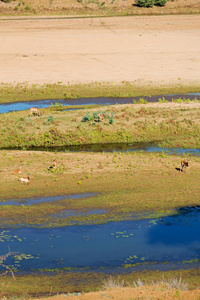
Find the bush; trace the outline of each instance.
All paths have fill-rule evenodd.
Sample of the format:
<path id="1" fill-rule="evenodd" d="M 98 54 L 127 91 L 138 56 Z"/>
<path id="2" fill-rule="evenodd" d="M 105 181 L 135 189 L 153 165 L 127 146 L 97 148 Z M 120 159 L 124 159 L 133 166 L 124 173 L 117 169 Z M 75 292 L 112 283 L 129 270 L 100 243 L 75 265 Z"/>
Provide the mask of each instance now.
<path id="1" fill-rule="evenodd" d="M 82 119 L 82 122 L 86 122 L 90 121 L 89 111 L 88 113 L 87 111 L 85 115 Z"/>
<path id="2" fill-rule="evenodd" d="M 93 112 L 93 119 L 98 120 L 99 120 L 98 114 L 100 113 L 98 112 Z"/>
<path id="3" fill-rule="evenodd" d="M 30 5 L 26 5 L 25 8 L 26 12 L 27 11 L 31 9 Z"/>
<path id="4" fill-rule="evenodd" d="M 167 2 L 169 0 L 137 0 L 137 5 L 140 7 L 153 7 L 154 5 L 159 6 L 164 6 Z"/>
<path id="5" fill-rule="evenodd" d="M 155 0 L 137 0 L 137 3 L 136 4 L 140 7 L 150 7 L 154 6 L 155 2 Z"/>
<path id="6" fill-rule="evenodd" d="M 104 112 L 98 111 L 93 113 L 93 118 L 95 122 L 100 122 L 104 117 L 105 119 L 106 115 L 105 110 Z"/>
<path id="7" fill-rule="evenodd" d="M 114 114 L 115 113 L 111 112 L 111 115 L 108 115 L 109 123 L 110 124 L 112 125 L 114 122 Z"/>
<path id="8" fill-rule="evenodd" d="M 155 5 L 158 6 L 165 6 L 165 4 L 166 4 L 168 0 L 155 0 Z"/>
<path id="9" fill-rule="evenodd" d="M 53 106 L 53 103 L 51 103 L 51 105 L 50 109 L 54 111 L 61 111 L 67 109 L 60 103 L 56 102 Z"/>
<path id="10" fill-rule="evenodd" d="M 47 121 L 53 123 L 53 116 L 49 116 L 47 119 L 49 120 Z"/>

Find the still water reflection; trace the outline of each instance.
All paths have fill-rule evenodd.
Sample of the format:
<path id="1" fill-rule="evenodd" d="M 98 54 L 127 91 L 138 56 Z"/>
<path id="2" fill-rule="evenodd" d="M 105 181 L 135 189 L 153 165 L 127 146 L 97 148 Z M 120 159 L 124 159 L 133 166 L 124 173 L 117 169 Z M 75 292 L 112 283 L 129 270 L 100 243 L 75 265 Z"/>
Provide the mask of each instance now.
<path id="1" fill-rule="evenodd" d="M 118 273 L 133 270 L 151 269 L 162 270 L 197 267 L 200 261 L 200 207 L 188 207 L 186 208 L 181 208 L 170 215 L 166 217 L 117 222 L 111 222 L 107 224 L 95 225 L 90 225 L 68 226 L 59 228 L 43 229 L 30 228 L 10 229 L 0 231 L 1 253 L 6 253 L 9 245 L 11 250 L 28 255 L 25 259 L 13 256 L 8 258 L 6 262 L 13 265 L 19 270 L 26 272 L 33 270 L 59 268 L 57 269 L 74 268 L 110 272 Z"/>

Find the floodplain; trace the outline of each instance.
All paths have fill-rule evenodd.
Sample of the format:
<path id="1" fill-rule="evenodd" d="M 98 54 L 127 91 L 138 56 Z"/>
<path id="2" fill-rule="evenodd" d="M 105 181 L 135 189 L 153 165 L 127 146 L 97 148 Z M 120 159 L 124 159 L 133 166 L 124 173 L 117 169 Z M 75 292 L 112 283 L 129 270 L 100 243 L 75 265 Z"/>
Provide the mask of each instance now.
<path id="1" fill-rule="evenodd" d="M 199 186 L 200 174 L 199 170 L 200 158 L 198 154 L 199 146 L 199 100 L 186 98 L 168 102 L 163 97 L 156 103 L 148 103 L 142 99 L 137 103 L 121 104 L 109 106 L 88 107 L 75 110 L 67 110 L 59 103 L 41 109 L 42 116 L 29 116 L 29 110 L 0 114 L 2 125 L 1 146 L 7 148 L 0 151 L 1 161 L 1 176 L 0 180 L 1 198 L 1 240 L 4 251 L 18 252 L 7 259 L 7 266 L 13 269 L 17 282 L 17 286 L 13 279 L 4 276 L 4 283 L 9 282 L 9 288 L 3 290 L 6 295 L 19 294 L 26 281 L 30 287 L 26 287 L 27 295 L 37 295 L 48 294 L 54 280 L 56 286 L 53 293 L 83 291 L 99 289 L 103 279 L 111 275 L 115 277 L 119 275 L 127 281 L 136 280 L 140 277 L 152 279 L 158 277 L 164 272 L 165 278 L 179 274 L 190 283 L 190 289 L 198 285 L 199 263 L 198 245 L 194 246 L 194 253 L 185 257 L 183 244 L 175 256 L 170 258 L 170 253 L 165 253 L 165 259 L 159 262 L 159 258 L 153 261 L 149 251 L 142 255 L 141 249 L 128 251 L 113 261 L 109 259 L 115 249 L 125 244 L 127 249 L 134 249 L 134 234 L 141 240 L 142 237 L 135 228 L 146 228 L 153 232 L 160 225 L 170 229 L 170 222 L 172 232 L 167 234 L 167 242 L 175 243 L 178 234 L 180 241 L 185 243 L 184 231 L 184 222 L 194 217 L 194 222 L 198 221 L 199 206 Z M 100 144 L 108 142 L 118 145 L 123 144 L 152 143 L 159 147 L 160 151 L 145 151 L 139 148 L 135 151 L 118 150 L 102 151 L 100 146 L 96 152 L 86 151 L 72 151 L 64 149 L 64 145 L 74 144 L 70 141 L 76 141 L 76 145 Z M 75 261 L 71 263 L 56 252 L 63 247 L 78 249 L 81 240 L 85 248 L 85 265 L 81 260 L 81 253 L 77 254 Z M 98 254 L 105 231 L 112 246 L 102 252 L 102 259 Z M 46 250 L 42 245 L 42 256 L 36 254 L 39 250 L 40 241 L 46 241 L 50 255 L 42 265 L 42 258 Z M 197 150 L 197 155 L 186 151 L 169 154 L 173 147 Z M 36 289 L 28 283 L 34 277 L 35 284 L 43 278 L 43 286 Z M 189 168 L 182 171 L 180 162 L 184 159 L 189 160 Z M 197 224 L 191 225 L 193 233 L 188 234 L 198 243 L 198 237 L 195 238 L 195 230 L 198 230 Z M 20 177 L 30 175 L 30 183 L 24 184 L 18 181 Z M 175 235 L 174 226 L 178 219 L 178 227 L 183 223 L 183 229 Z M 18 169 L 21 164 L 22 174 L 12 175 L 13 169 Z M 96 117 L 97 112 L 104 113 L 104 119 L 100 122 Z M 57 162 L 57 169 L 49 168 L 55 158 Z M 159 235 L 152 237 L 155 243 L 161 243 Z M 89 251 L 97 256 L 89 255 L 93 262 L 87 261 Z M 51 138 L 48 146 L 43 142 Z M 63 146 L 63 150 L 57 150 L 56 146 Z M 106 256 L 108 260 L 103 262 L 104 251 Z M 71 140 L 67 143 L 65 137 L 69 138 L 69 131 Z M 61 278 L 65 278 L 67 285 L 63 284 Z M 25 135 L 29 141 L 23 144 Z M 43 146 L 42 152 L 36 146 Z M 75 244 L 71 238 L 75 234 Z M 17 145 L 15 137 L 20 141 Z M 20 150 L 12 150 L 20 146 Z M 64 138 L 58 137 L 57 132 Z M 10 134 L 11 127 L 14 134 Z M 97 245 L 92 241 L 96 239 Z M 112 117 L 111 123 L 108 116 Z M 92 251 L 95 244 L 96 250 Z M 43 232 L 47 232 L 46 238 Z M 34 137 L 34 148 L 32 143 Z"/>

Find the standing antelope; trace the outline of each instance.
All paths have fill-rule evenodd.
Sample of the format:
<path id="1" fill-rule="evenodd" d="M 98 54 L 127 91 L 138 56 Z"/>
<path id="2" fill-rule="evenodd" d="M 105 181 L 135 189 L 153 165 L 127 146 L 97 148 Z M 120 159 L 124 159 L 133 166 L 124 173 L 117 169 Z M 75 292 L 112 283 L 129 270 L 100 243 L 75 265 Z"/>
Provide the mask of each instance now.
<path id="1" fill-rule="evenodd" d="M 185 160 L 181 161 L 181 167 L 180 171 L 184 172 L 183 171 L 184 167 L 185 168 L 185 172 L 186 172 L 186 168 L 189 167 L 189 163 L 188 160 Z"/>
<path id="2" fill-rule="evenodd" d="M 36 116 L 41 116 L 41 113 L 38 108 L 34 107 L 30 108 L 30 111 L 29 116 L 35 115 Z"/>
<path id="3" fill-rule="evenodd" d="M 14 170 L 12 173 L 12 175 L 14 175 L 22 173 L 21 171 L 22 165 L 20 165 L 20 169 Z"/>
<path id="4" fill-rule="evenodd" d="M 27 177 L 23 177 L 18 179 L 20 181 L 25 183 L 29 183 L 30 182 L 30 178 L 28 175 Z"/>

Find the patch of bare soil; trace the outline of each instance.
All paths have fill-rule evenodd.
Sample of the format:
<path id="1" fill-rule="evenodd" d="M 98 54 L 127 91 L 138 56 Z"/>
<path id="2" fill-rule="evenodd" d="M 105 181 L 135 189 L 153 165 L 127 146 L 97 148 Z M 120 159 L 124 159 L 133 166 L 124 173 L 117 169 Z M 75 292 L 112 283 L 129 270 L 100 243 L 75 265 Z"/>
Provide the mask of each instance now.
<path id="1" fill-rule="evenodd" d="M 191 291 L 183 291 L 172 289 L 170 290 L 163 286 L 155 286 L 149 287 L 141 286 L 143 287 L 131 288 L 128 287 L 124 288 L 118 288 L 106 289 L 105 291 L 86 293 L 88 294 L 82 294 L 78 296 L 72 294 L 70 297 L 70 293 L 67 297 L 67 299 L 78 300 L 100 300 L 104 299 L 123 300 L 131 300 L 135 299 L 148 300 L 158 299 L 169 300 L 173 299 L 186 300 L 190 299 L 195 300 L 200 300 L 200 289 L 195 290 Z M 42 300 L 49 300 L 47 299 L 56 300 L 60 300 L 65 299 L 66 295 L 60 295 L 50 298 L 45 298 Z"/>

